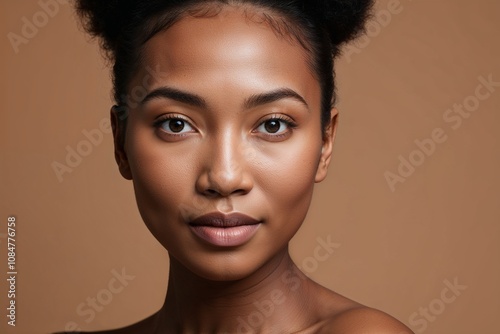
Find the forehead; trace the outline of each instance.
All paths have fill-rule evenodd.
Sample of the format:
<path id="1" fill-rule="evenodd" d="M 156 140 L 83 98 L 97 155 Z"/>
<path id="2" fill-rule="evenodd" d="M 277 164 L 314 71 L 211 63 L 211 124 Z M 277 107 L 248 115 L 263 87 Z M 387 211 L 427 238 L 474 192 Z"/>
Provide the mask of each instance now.
<path id="1" fill-rule="evenodd" d="M 311 51 L 311 47 L 305 36 L 305 29 L 291 17 L 274 8 L 262 6 L 256 4 L 234 0 L 233 2 L 205 1 L 198 2 L 186 7 L 182 10 L 171 10 L 152 18 L 146 25 L 146 38 L 142 43 L 144 43 L 159 32 L 167 29 L 180 20 L 184 18 L 217 18 L 220 20 L 226 20 L 229 25 L 232 18 L 240 22 L 243 20 L 247 23 L 251 22 L 266 26 L 272 29 L 277 36 L 291 42 L 299 43 L 309 54 Z"/>
<path id="2" fill-rule="evenodd" d="M 184 16 L 167 29 L 156 34 L 143 46 L 142 59 L 146 66 L 153 68 L 161 68 L 162 78 L 155 81 L 172 80 L 193 86 L 199 84 L 195 80 L 202 80 L 209 77 L 213 80 L 218 77 L 217 83 L 231 86 L 236 82 L 246 81 L 253 82 L 258 85 L 295 86 L 290 88 L 300 90 L 307 94 L 317 93 L 319 86 L 310 68 L 308 53 L 296 39 L 288 35 L 278 34 L 268 23 L 257 19 L 258 14 L 249 17 L 249 8 L 226 6 L 215 15 L 201 16 Z"/>

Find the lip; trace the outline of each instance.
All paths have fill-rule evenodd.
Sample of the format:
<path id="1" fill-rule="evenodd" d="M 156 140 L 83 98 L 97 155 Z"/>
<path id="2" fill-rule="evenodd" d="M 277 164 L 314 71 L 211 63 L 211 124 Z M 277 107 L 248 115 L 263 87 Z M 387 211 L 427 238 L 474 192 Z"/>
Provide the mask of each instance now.
<path id="1" fill-rule="evenodd" d="M 196 236 L 214 246 L 229 247 L 241 246 L 250 240 L 257 231 L 261 224 L 261 222 L 255 219 L 241 213 L 236 213 L 224 214 L 220 212 L 215 212 L 200 216 L 188 223 L 190 229 Z"/>

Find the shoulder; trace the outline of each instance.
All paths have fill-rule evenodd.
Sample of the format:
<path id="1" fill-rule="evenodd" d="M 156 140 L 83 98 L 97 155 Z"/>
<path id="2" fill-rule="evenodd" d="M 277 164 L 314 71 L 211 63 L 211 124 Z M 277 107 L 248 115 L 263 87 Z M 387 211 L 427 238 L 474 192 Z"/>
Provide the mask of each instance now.
<path id="1" fill-rule="evenodd" d="M 332 316 L 325 321 L 324 324 L 318 332 L 318 334 L 342 333 L 351 334 L 415 334 L 409 328 L 399 321 L 391 316 L 381 311 L 372 308 L 361 306 L 346 310 Z"/>
<path id="2" fill-rule="evenodd" d="M 414 334 L 412 330 L 396 319 L 388 314 L 376 309 L 368 307 L 324 287 L 316 283 L 316 288 L 314 294 L 317 309 L 320 310 L 318 315 L 321 320 L 310 332 L 317 334 L 330 334 L 334 333 L 351 334 Z"/>

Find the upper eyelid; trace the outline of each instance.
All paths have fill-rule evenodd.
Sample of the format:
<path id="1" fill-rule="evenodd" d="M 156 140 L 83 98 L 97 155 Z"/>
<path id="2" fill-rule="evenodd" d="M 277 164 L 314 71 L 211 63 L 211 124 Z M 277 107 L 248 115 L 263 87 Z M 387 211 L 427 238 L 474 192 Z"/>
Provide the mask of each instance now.
<path id="1" fill-rule="evenodd" d="M 174 114 L 164 114 L 159 116 L 154 120 L 159 120 L 157 121 L 168 119 L 180 119 L 188 121 L 185 116 Z"/>
<path id="2" fill-rule="evenodd" d="M 291 117 L 286 115 L 280 114 L 273 114 L 265 117 L 259 124 L 261 124 L 269 120 L 275 119 L 286 122 L 291 123 L 295 123 L 295 120 Z"/>
<path id="3" fill-rule="evenodd" d="M 158 126 L 162 124 L 163 122 L 174 119 L 179 119 L 186 122 L 191 126 L 193 126 L 191 121 L 184 117 L 179 115 L 171 114 L 166 114 L 158 117 L 154 120 L 154 125 Z"/>
<path id="4" fill-rule="evenodd" d="M 290 128 L 294 129 L 297 125 L 296 121 L 292 118 L 284 115 L 278 115 L 274 117 L 271 117 L 262 121 L 259 125 L 259 126 L 265 122 L 269 120 L 271 120 L 276 119 L 285 123 Z"/>
<path id="5" fill-rule="evenodd" d="M 171 119 L 180 119 L 187 122 L 191 124 L 192 122 L 184 116 L 175 114 L 164 114 L 155 118 L 154 122 L 160 122 Z M 273 119 L 277 119 L 282 121 L 295 122 L 295 121 L 292 117 L 284 115 L 278 114 L 273 114 L 269 116 L 267 116 L 263 119 L 260 121 L 259 125 L 263 122 Z"/>

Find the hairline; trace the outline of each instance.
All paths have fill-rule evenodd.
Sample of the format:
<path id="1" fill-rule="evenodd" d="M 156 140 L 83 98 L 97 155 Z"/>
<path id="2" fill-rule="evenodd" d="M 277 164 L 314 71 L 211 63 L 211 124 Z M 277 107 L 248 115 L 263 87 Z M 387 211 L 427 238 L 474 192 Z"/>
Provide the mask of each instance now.
<path id="1" fill-rule="evenodd" d="M 191 4 L 181 5 L 165 10 L 158 14 L 147 19 L 147 21 L 139 31 L 135 41 L 138 46 L 135 56 L 137 60 L 136 65 L 131 69 L 129 79 L 125 86 L 126 90 L 125 94 L 129 92 L 131 83 L 141 65 L 145 63 L 144 47 L 147 42 L 159 33 L 167 30 L 183 19 L 189 16 L 196 18 L 208 18 L 218 16 L 227 6 L 244 5 L 245 7 L 242 11 L 247 21 L 259 24 L 266 24 L 275 34 L 279 38 L 283 38 L 290 43 L 297 43 L 305 50 L 305 59 L 315 80 L 320 81 L 315 66 L 315 56 L 302 28 L 298 28 L 294 29 L 294 24 L 289 23 L 291 19 L 285 14 L 281 13 L 275 9 L 261 5 L 248 2 L 244 0 L 232 0 L 224 1 L 213 0 L 202 3 L 196 2 Z M 263 11 L 259 13 L 255 11 L 260 9 Z M 272 16 L 267 13 L 272 11 Z M 260 16 L 261 20 L 257 20 Z"/>

